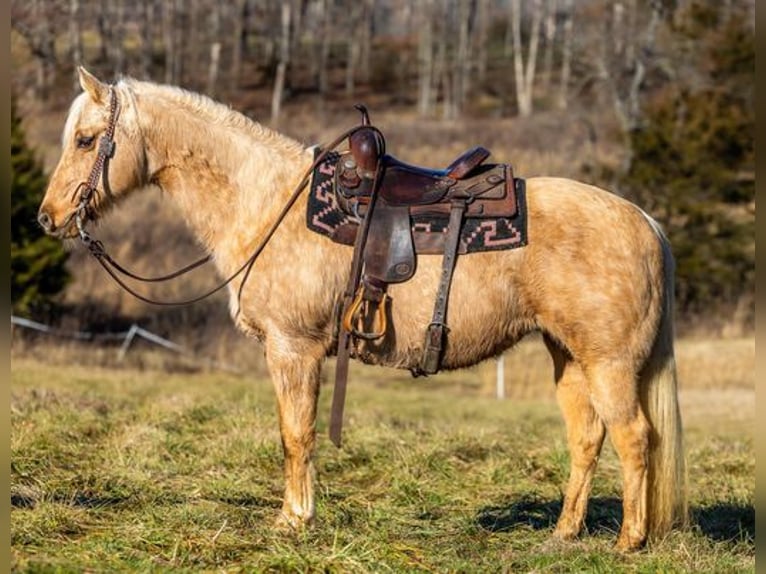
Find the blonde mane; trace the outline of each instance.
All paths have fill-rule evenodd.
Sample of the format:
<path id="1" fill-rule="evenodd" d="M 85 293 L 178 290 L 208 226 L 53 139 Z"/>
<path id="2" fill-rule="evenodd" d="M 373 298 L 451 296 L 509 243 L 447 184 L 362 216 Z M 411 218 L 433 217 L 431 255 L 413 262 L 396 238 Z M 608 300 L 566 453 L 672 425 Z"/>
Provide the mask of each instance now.
<path id="1" fill-rule="evenodd" d="M 158 95 L 171 101 L 174 105 L 187 111 L 195 117 L 203 121 L 250 136 L 259 141 L 267 142 L 272 145 L 298 152 L 302 152 L 305 146 L 296 140 L 278 132 L 250 118 L 238 111 L 203 94 L 190 91 L 180 87 L 154 83 L 129 77 L 122 77 L 116 84 L 117 88 L 126 87 L 129 91 L 139 95 Z"/>

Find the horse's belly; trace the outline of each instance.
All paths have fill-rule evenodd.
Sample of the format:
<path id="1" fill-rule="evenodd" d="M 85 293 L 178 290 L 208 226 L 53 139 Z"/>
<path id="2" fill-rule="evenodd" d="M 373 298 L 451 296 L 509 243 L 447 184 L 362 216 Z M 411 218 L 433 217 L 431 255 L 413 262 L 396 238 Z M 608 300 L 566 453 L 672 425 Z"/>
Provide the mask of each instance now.
<path id="1" fill-rule="evenodd" d="M 446 317 L 447 330 L 442 365 L 446 369 L 468 367 L 497 354 L 514 343 L 534 326 L 531 315 L 525 311 L 514 286 L 514 272 L 519 256 L 511 252 L 498 252 L 478 253 L 459 257 L 453 277 Z M 388 292 L 390 296 L 389 323 L 386 336 L 381 340 L 370 343 L 358 342 L 355 357 L 369 364 L 381 364 L 401 368 L 415 368 L 421 361 L 427 329 L 432 320 L 441 270 L 441 256 L 419 257 L 418 269 L 414 277 L 406 283 L 389 286 Z"/>

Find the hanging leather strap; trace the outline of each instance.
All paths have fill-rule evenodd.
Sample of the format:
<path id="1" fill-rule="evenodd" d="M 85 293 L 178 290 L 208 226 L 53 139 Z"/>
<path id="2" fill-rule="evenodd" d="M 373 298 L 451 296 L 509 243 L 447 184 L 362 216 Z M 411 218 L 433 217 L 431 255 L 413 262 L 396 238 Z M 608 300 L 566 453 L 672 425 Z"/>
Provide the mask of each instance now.
<path id="1" fill-rule="evenodd" d="M 341 447 L 341 439 L 343 419 L 350 355 L 351 333 L 341 324 L 339 335 L 336 365 L 335 382 L 330 417 L 329 436 L 334 445 L 339 448 Z M 369 205 L 361 226 L 358 231 L 354 246 L 351 271 L 345 292 L 341 313 L 341 317 L 345 317 L 351 307 L 355 295 L 359 287 L 363 263 L 363 254 L 372 217 L 382 174 L 382 170 L 379 164 L 375 172 Z"/>
<path id="2" fill-rule="evenodd" d="M 446 321 L 447 303 L 457 256 L 463 218 L 466 208 L 466 201 L 462 199 L 454 199 L 452 203 L 442 263 L 442 270 L 434 308 L 433 318 L 426 331 L 426 335 L 423 355 L 419 369 L 413 371 L 414 375 L 433 374 L 439 371 L 444 343 L 444 338 L 447 330 Z"/>

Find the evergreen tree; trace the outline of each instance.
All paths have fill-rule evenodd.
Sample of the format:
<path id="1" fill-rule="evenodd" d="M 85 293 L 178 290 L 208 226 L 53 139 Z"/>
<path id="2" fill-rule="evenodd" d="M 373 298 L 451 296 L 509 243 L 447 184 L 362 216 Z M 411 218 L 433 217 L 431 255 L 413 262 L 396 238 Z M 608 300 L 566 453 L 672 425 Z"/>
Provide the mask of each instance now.
<path id="1" fill-rule="evenodd" d="M 630 168 L 620 181 L 622 191 L 661 221 L 672 244 L 677 266 L 677 302 L 681 313 L 696 314 L 729 309 L 744 295 L 754 294 L 754 198 L 755 190 L 754 32 L 745 18 L 735 15 L 725 22 L 720 19 L 721 11 L 718 5 L 702 2 L 692 4 L 685 22 L 675 30 L 678 50 L 687 50 L 685 67 L 679 66 L 676 81 L 655 93 L 647 106 L 644 125 L 631 134 L 633 158 Z"/>
<path id="2" fill-rule="evenodd" d="M 23 129 L 12 99 L 11 110 L 11 296 L 13 312 L 48 320 L 55 307 L 55 299 L 68 282 L 69 276 L 65 264 L 68 256 L 60 241 L 44 235 L 36 221 L 38 208 L 46 187 L 46 177 L 40 164 L 33 152 L 27 145 Z"/>

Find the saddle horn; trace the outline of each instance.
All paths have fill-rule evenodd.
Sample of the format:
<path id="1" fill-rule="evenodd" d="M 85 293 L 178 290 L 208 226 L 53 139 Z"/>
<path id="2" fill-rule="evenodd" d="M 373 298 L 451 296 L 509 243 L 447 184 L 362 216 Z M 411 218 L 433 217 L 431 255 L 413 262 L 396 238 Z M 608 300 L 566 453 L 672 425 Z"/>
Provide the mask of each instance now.
<path id="1" fill-rule="evenodd" d="M 371 177 L 376 171 L 380 161 L 385 153 L 385 141 L 379 130 L 371 125 L 369 115 L 366 107 L 362 104 L 355 104 L 354 108 L 358 110 L 362 116 L 362 127 L 353 133 L 349 138 L 349 147 L 352 155 L 357 165 L 367 177 Z"/>

